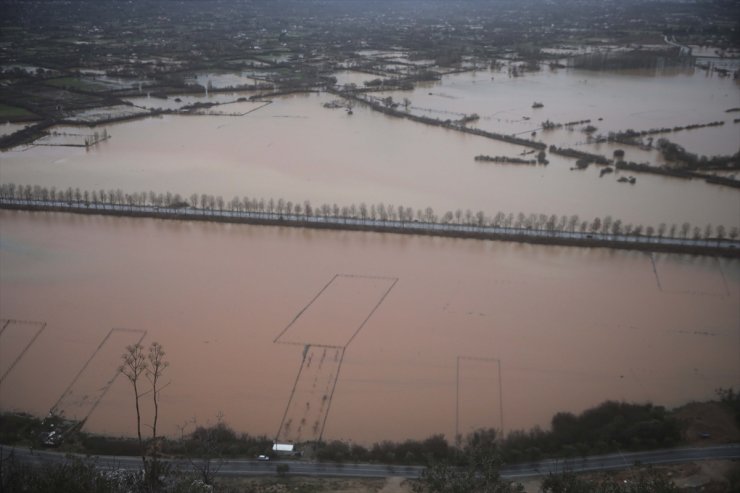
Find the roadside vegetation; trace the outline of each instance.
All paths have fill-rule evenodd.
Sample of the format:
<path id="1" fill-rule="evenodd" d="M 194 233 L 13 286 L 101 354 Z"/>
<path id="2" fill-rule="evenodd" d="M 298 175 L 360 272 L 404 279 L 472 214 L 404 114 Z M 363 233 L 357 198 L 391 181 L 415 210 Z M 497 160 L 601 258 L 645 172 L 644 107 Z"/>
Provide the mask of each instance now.
<path id="1" fill-rule="evenodd" d="M 169 493 L 211 493 L 214 488 L 201 482 L 190 473 L 172 470 L 162 471 L 161 482 L 155 488 L 148 485 L 137 472 L 118 470 L 111 468 L 100 467 L 94 459 L 85 459 L 70 457 L 64 462 L 40 466 L 27 464 L 18 460 L 12 452 L 7 453 L 0 448 L 3 454 L 0 458 L 0 491 L 15 493 L 148 493 L 156 492 Z"/>
<path id="2" fill-rule="evenodd" d="M 140 343 L 128 346 L 122 355 L 119 371 L 131 385 L 136 413 L 136 438 L 125 439 L 86 434 L 80 431 L 82 423 L 64 426 L 62 421 L 51 415 L 43 420 L 28 415 L 0 414 L 0 472 L 0 491 L 43 492 L 210 492 L 226 459 L 271 454 L 272 440 L 236 433 L 218 416 L 215 425 L 197 426 L 196 420 L 180 425 L 180 438 L 166 439 L 157 433 L 161 379 L 169 365 L 163 347 L 154 341 L 146 350 Z M 339 441 L 309 444 L 316 459 L 329 462 L 365 462 L 392 465 L 422 465 L 426 467 L 413 486 L 414 493 L 522 492 L 521 484 L 501 478 L 502 465 L 548 458 L 573 458 L 605 453 L 673 447 L 682 443 L 682 424 L 675 413 L 660 406 L 608 401 L 577 415 L 563 411 L 553 416 L 549 430 L 512 431 L 504 437 L 495 429 L 481 429 L 464 436 L 457 436 L 453 445 L 442 435 L 434 435 L 424 440 L 386 441 L 368 447 Z M 648 472 L 626 486 L 613 480 L 596 482 L 565 473 L 546 478 L 542 485 L 542 492 L 560 493 L 598 490 L 617 493 L 668 492 L 678 491 L 666 478 Z M 58 447 L 62 451 L 101 455 L 112 454 L 138 454 L 142 460 L 141 473 L 99 466 L 94 459 L 69 458 L 63 462 L 36 465 L 26 464 L 16 458 L 12 448 L 6 452 L 7 445 L 37 447 L 41 445 Z M 738 395 L 730 388 L 716 391 L 722 405 L 740 421 Z M 142 423 L 141 412 L 145 395 L 153 407 L 151 423 Z M 290 469 L 288 463 L 278 463 L 275 471 L 280 480 L 288 480 Z M 164 458 L 186 458 L 191 467 L 183 471 Z M 142 433 L 142 427 L 152 430 L 149 437 Z M 60 439 L 48 440 L 59 433 Z"/>
<path id="3" fill-rule="evenodd" d="M 502 464 L 513 464 L 555 458 L 573 458 L 617 452 L 631 452 L 673 447 L 695 442 L 703 437 L 688 437 L 685 432 L 686 423 L 681 419 L 680 409 L 668 410 L 661 406 L 610 401 L 606 402 L 577 414 L 561 412 L 552 417 L 549 429 L 513 430 L 503 436 L 494 429 L 482 429 L 465 436 L 456 437 L 452 443 L 440 434 L 420 440 L 411 439 L 400 442 L 384 441 L 367 446 L 338 440 L 312 444 L 313 454 L 319 461 L 345 463 L 373 463 L 397 465 L 425 465 L 441 461 L 463 466 L 470 460 L 470 448 L 479 443 L 495 444 L 498 458 Z M 200 425 L 193 421 L 182 424 L 180 436 L 143 440 L 147 457 L 154 444 L 160 457 L 176 457 L 221 460 L 228 458 L 254 458 L 260 455 L 271 455 L 272 439 L 265 436 L 255 436 L 234 431 L 221 416 L 214 424 Z M 69 434 L 57 448 L 62 451 L 94 455 L 140 455 L 141 448 L 138 438 L 109 437 L 77 431 Z M 0 444 L 33 447 L 41 446 L 39 438 L 46 425 L 42 419 L 24 414 L 2 413 L 0 417 Z M 733 389 L 719 389 L 718 394 L 719 402 L 731 413 L 736 413 L 739 401 Z"/>
<path id="4" fill-rule="evenodd" d="M 571 473 L 565 473 L 558 475 L 552 475 L 544 480 L 541 487 L 543 493 L 590 493 L 594 492 L 609 493 L 677 493 L 681 490 L 673 484 L 671 480 L 664 475 L 649 470 L 641 473 L 629 481 L 615 481 L 611 479 L 604 479 L 598 480 L 587 479 Z"/>
<path id="5" fill-rule="evenodd" d="M 681 423 L 665 408 L 648 404 L 636 404 L 608 401 L 596 407 L 584 411 L 577 415 L 570 413 L 558 413 L 552 418 L 550 430 L 546 430 L 536 427 L 527 431 L 520 430 L 508 432 L 503 438 L 494 429 L 480 430 L 466 437 L 457 437 L 455 444 L 448 443 L 442 435 L 436 435 L 421 441 L 389 442 L 377 443 L 368 448 L 361 445 L 335 441 L 319 445 L 316 456 L 321 460 L 332 462 L 373 462 L 395 464 L 427 464 L 431 461 L 443 461 L 462 466 L 472 457 L 467 449 L 477 442 L 495 443 L 498 456 L 503 463 L 510 464 L 553 458 L 573 458 L 622 451 L 635 451 L 674 447 L 682 442 Z"/>

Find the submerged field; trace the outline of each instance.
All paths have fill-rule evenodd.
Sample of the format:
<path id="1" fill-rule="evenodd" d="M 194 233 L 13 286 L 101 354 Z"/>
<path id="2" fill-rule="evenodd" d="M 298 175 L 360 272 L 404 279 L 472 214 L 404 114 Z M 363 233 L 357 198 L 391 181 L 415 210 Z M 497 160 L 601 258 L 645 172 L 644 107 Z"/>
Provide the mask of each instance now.
<path id="1" fill-rule="evenodd" d="M 482 426 L 514 430 L 546 425 L 555 411 L 578 411 L 610 399 L 673 405 L 714 397 L 715 388 L 735 386 L 740 372 L 740 261 L 733 259 L 356 232 L 5 211 L 0 215 L 0 409 L 59 414 L 86 421 L 89 431 L 131 435 L 134 409 L 129 386 L 116 372 L 124 347 L 139 341 L 163 343 L 171 363 L 162 395 L 161 426 L 170 436 L 193 417 L 200 424 L 214 423 L 220 411 L 237 430 L 295 440 L 340 438 L 364 443 L 443 433 L 449 439 Z M 403 206 L 463 217 L 470 213 L 576 216 L 585 221 L 608 216 L 635 225 L 740 226 L 740 190 L 699 180 L 640 174 L 632 185 L 618 180 L 632 175 L 623 171 L 602 175 L 600 166 L 574 171 L 575 159 L 547 152 L 548 166 L 475 160 L 480 155 L 534 160 L 527 147 L 382 114 L 360 103 L 353 106 L 326 91 L 246 100 L 257 92 L 129 96 L 130 106 L 99 107 L 76 115 L 79 119 L 199 106 L 191 114 L 169 114 L 90 128 L 57 124 L 43 140 L 2 153 L 0 182 L 88 190 L 171 193 L 190 201 L 191 194 L 288 201 L 304 206 Z M 655 148 L 595 142 L 611 132 L 722 122 L 713 126 L 672 132 L 667 138 L 702 156 L 738 153 L 738 113 L 726 111 L 740 106 L 739 82 L 698 69 L 604 72 L 543 68 L 512 77 L 507 66 L 453 74 L 406 91 L 383 91 L 373 95 L 392 98 L 406 114 L 454 120 L 477 114 L 467 126 L 611 157 L 620 148 L 631 161 L 666 164 Z M 259 82 L 254 71 L 194 73 L 197 82 L 216 89 Z M 376 76 L 347 69 L 337 73 L 337 84 L 363 84 Z M 542 128 L 547 123 L 581 122 L 549 131 Z M 86 145 L 99 132 L 109 139 Z M 7 124 L 0 132 L 9 133 L 21 125 Z"/>
<path id="2" fill-rule="evenodd" d="M 715 388 L 735 385 L 738 373 L 740 266 L 737 260 L 590 249 L 537 246 L 495 242 L 264 227 L 3 211 L 0 250 L 0 317 L 48 324 L 32 342 L 41 325 L 11 323 L 0 336 L 6 359 L 25 352 L 0 383 L 1 407 L 45 414 L 53 407 L 71 417 L 89 416 L 88 430 L 113 434 L 131 434 L 133 415 L 132 391 L 122 377 L 112 382 L 123 347 L 142 338 L 164 344 L 171 362 L 162 396 L 161 425 L 168 435 L 193 416 L 201 423 L 213 422 L 219 410 L 236 429 L 277 436 L 288 408 L 289 437 L 305 417 L 302 437 L 312 436 L 316 419 L 326 419 L 322 437 L 365 442 L 461 432 L 484 426 L 517 429 L 546 424 L 555 411 L 577 411 L 609 399 L 677 405 L 689 400 L 712 398 Z M 290 410 L 291 391 L 301 367 L 306 372 Z M 329 408 L 323 398 L 338 373 Z M 338 273 L 343 280 L 317 295 Z M 312 310 L 301 311 L 316 297 Z"/>
<path id="3" fill-rule="evenodd" d="M 112 139 L 87 149 L 30 147 L 5 152 L 0 167 L 3 182 L 84 189 L 121 189 L 124 193 L 145 192 L 218 195 L 229 201 L 232 197 L 271 198 L 314 205 L 404 205 L 420 210 L 430 206 L 439 217 L 448 211 L 482 211 L 491 218 L 495 213 L 577 215 L 584 221 L 607 216 L 644 227 L 676 224 L 740 226 L 740 191 L 702 181 L 638 174 L 634 185 L 619 182 L 635 173 L 620 171 L 602 176 L 600 166 L 574 171 L 575 159 L 547 152 L 548 166 L 516 165 L 474 161 L 480 155 L 534 159 L 529 148 L 383 115 L 357 103 L 351 115 L 344 110 L 322 107 L 336 98 L 324 93 L 271 98 L 272 104 L 240 102 L 198 110 L 198 115 L 170 115 L 104 126 Z M 611 143 L 593 143 L 596 137 L 613 132 L 723 122 L 721 126 L 661 134 L 699 155 L 728 155 L 738 152 L 737 138 L 740 127 L 726 110 L 740 105 L 738 82 L 691 69 L 676 71 L 636 71 L 613 74 L 586 71 L 546 69 L 512 78 L 503 70 L 486 70 L 445 76 L 440 82 L 422 84 L 415 91 L 381 92 L 378 96 L 409 100 L 408 113 L 454 119 L 476 112 L 480 118 L 467 126 L 530 138 L 552 145 L 611 156 L 616 149 L 624 149 L 626 160 L 665 164 L 657 150 Z M 196 102 L 229 103 L 254 93 L 228 93 L 205 96 L 130 99 L 140 108 L 177 108 Z M 591 122 L 553 130 L 541 130 L 543 122 L 563 123 L 587 120 Z M 532 108 L 533 101 L 542 101 L 544 108 Z M 590 135 L 584 132 L 589 124 L 597 128 Z"/>

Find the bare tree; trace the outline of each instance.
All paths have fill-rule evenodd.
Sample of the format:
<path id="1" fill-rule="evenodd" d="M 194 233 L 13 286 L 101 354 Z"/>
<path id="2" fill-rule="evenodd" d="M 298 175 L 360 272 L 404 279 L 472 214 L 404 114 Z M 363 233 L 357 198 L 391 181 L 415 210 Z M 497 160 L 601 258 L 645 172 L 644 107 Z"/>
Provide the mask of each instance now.
<path id="1" fill-rule="evenodd" d="M 684 222 L 681 226 L 681 234 L 682 238 L 686 239 L 688 235 L 691 227 L 689 222 Z"/>
<path id="2" fill-rule="evenodd" d="M 726 230 L 724 226 L 725 225 L 718 225 L 716 229 L 716 235 L 718 245 L 720 243 L 719 242 L 725 238 L 726 234 Z"/>
<path id="3" fill-rule="evenodd" d="M 158 457 L 159 445 L 157 438 L 157 427 L 159 412 L 159 405 L 160 379 L 163 373 L 169 365 L 169 362 L 165 360 L 165 352 L 162 346 L 157 342 L 152 342 L 149 348 L 148 359 L 145 371 L 145 374 L 151 385 L 154 412 L 152 426 L 152 440 L 150 448 L 151 456 L 152 460 L 150 466 L 150 471 L 155 478 L 159 476 L 159 464 L 157 458 Z"/>
<path id="4" fill-rule="evenodd" d="M 602 233 L 606 234 L 609 232 L 611 225 L 613 221 L 611 216 L 607 215 L 603 220 L 602 225 Z"/>
<path id="5" fill-rule="evenodd" d="M 160 380 L 169 363 L 164 359 L 165 353 L 161 345 L 154 341 L 150 346 L 146 355 L 142 344 L 128 345 L 122 357 L 122 363 L 118 370 L 129 380 L 133 387 L 136 412 L 137 434 L 147 485 L 151 488 L 155 486 L 158 480 L 160 466 L 158 460 L 157 426 L 159 411 L 159 404 Z M 142 436 L 141 407 L 141 398 L 148 393 L 152 394 L 154 413 L 152 425 L 152 437 L 148 448 Z M 146 392 L 142 392 L 141 385 L 141 378 L 143 374 L 150 383 L 151 389 Z M 147 452 L 150 452 L 151 460 L 147 461 Z"/>
<path id="6" fill-rule="evenodd" d="M 163 373 L 169 365 L 169 362 L 164 359 L 166 354 L 161 344 L 157 342 L 153 342 L 149 348 L 148 361 L 145 373 L 152 387 L 152 391 L 154 410 L 154 414 L 152 428 L 152 439 L 157 440 L 157 427 L 159 408 L 159 403 L 160 379 Z"/>
<path id="7" fill-rule="evenodd" d="M 483 211 L 479 211 L 475 214 L 476 224 L 478 227 L 482 227 L 485 225 L 486 221 L 486 217 Z"/>
<path id="8" fill-rule="evenodd" d="M 494 217 L 493 221 L 495 226 L 499 227 L 502 226 L 505 220 L 505 214 L 502 212 L 498 212 Z"/>
<path id="9" fill-rule="evenodd" d="M 613 222 L 611 227 L 613 236 L 614 235 L 618 235 L 621 233 L 622 229 L 622 221 L 618 219 Z"/>
<path id="10" fill-rule="evenodd" d="M 142 344 L 128 345 L 126 351 L 122 356 L 123 363 L 119 368 L 119 372 L 123 374 L 129 381 L 132 385 L 134 391 L 136 415 L 137 434 L 143 466 L 146 468 L 146 456 L 144 444 L 141 431 L 141 415 L 140 404 L 141 392 L 139 387 L 141 376 L 147 371 L 147 359 Z"/>
<path id="11" fill-rule="evenodd" d="M 593 221 L 590 228 L 592 232 L 597 232 L 600 230 L 601 226 L 601 219 L 597 216 Z"/>

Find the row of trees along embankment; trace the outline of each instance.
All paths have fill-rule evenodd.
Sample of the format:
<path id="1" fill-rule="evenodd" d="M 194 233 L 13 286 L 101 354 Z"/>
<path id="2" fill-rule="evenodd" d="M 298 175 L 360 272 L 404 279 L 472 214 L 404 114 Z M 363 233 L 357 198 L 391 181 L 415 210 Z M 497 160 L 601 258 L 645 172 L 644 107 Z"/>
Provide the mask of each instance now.
<path id="1" fill-rule="evenodd" d="M 474 158 L 475 161 L 482 162 L 490 162 L 502 164 L 518 164 L 533 165 L 540 164 L 545 165 L 549 164 L 548 160 L 545 157 L 545 150 L 540 150 L 536 159 L 524 159 L 516 157 L 502 156 L 497 156 L 479 155 Z"/>
<path id="2" fill-rule="evenodd" d="M 178 194 L 147 192 L 128 194 L 119 189 L 90 191 L 70 188 L 63 190 L 29 185 L 1 184 L 0 189 L 0 208 L 189 220 L 203 220 L 225 222 L 413 234 L 526 242 L 530 243 L 612 248 L 740 256 L 739 228 L 735 226 L 728 230 L 724 225 L 698 227 L 685 222 L 680 225 L 661 223 L 658 227 L 629 224 L 609 216 L 584 221 L 577 215 L 517 214 L 498 212 L 492 217 L 483 212 L 459 209 L 439 215 L 430 207 L 423 209 L 383 204 L 341 206 L 326 204 L 314 207 L 309 201 L 295 203 L 281 199 L 234 198 L 227 202 L 220 196 L 192 194 L 187 200 Z"/>
<path id="3" fill-rule="evenodd" d="M 548 147 L 545 143 L 465 126 L 464 119 L 459 121 L 445 120 L 418 115 L 399 109 L 400 105 L 391 98 L 377 98 L 370 96 L 362 96 L 360 91 L 341 91 L 329 89 L 330 93 L 364 104 L 376 111 L 392 116 L 470 134 L 536 149 L 540 151 L 536 164 L 547 164 L 543 151 L 547 148 L 550 153 L 576 159 L 578 168 L 582 168 L 591 163 L 607 165 L 613 162 L 605 156 L 569 148 L 563 148 L 552 145 Z M 642 173 L 647 173 L 686 179 L 699 178 L 709 183 L 736 188 L 740 188 L 740 180 L 723 176 L 711 175 L 695 171 L 699 169 L 709 170 L 714 169 L 740 169 L 737 163 L 740 158 L 740 153 L 732 156 L 720 156 L 711 158 L 701 157 L 687 153 L 679 146 L 670 143 L 658 147 L 668 161 L 680 161 L 689 169 L 680 169 L 664 166 L 660 167 L 644 164 L 617 162 L 616 168 Z M 505 160 L 500 157 L 478 156 L 475 160 L 519 164 L 535 164 L 530 162 L 522 162 L 512 159 Z M 721 121 L 708 124 L 700 124 L 676 127 L 673 131 L 720 125 Z M 561 125 L 547 122 L 549 127 L 543 126 L 543 129 L 555 128 L 584 123 L 591 120 L 585 120 L 578 122 L 570 122 Z M 667 156 L 677 146 L 681 152 L 673 152 L 677 156 L 674 160 Z M 660 129 L 654 133 L 661 132 L 665 129 Z M 620 142 L 612 137 L 611 141 Z"/>
<path id="4" fill-rule="evenodd" d="M 363 97 L 354 92 L 346 91 L 329 90 L 329 92 L 338 96 L 367 105 L 374 110 L 394 117 L 403 118 L 428 125 L 436 126 L 465 133 L 476 135 L 491 139 L 528 147 L 540 150 L 546 149 L 547 145 L 541 142 L 525 139 L 510 135 L 501 134 L 480 129 L 467 127 L 462 123 L 451 120 L 443 120 L 415 114 L 407 111 L 398 109 L 398 105 L 390 97 L 384 98 Z"/>
<path id="5" fill-rule="evenodd" d="M 645 163 L 639 163 L 623 161 L 624 151 L 620 149 L 614 151 L 614 160 L 610 160 L 606 156 L 582 151 L 570 148 L 562 148 L 552 145 L 548 148 L 550 153 L 576 159 L 576 169 L 584 169 L 593 163 L 601 165 L 609 165 L 614 164 L 615 169 L 685 179 L 700 179 L 713 184 L 736 188 L 740 188 L 740 180 L 731 177 L 709 174 L 712 171 L 727 171 L 740 170 L 740 152 L 730 156 L 699 157 L 694 154 L 686 152 L 684 148 L 665 139 L 658 139 L 657 148 L 672 165 L 656 166 Z"/>
<path id="6" fill-rule="evenodd" d="M 638 130 L 629 129 L 617 132 L 609 132 L 606 137 L 601 136 L 596 139 L 597 142 L 618 142 L 626 145 L 643 146 L 644 144 L 641 138 L 655 135 L 711 127 L 722 126 L 726 123 L 723 121 L 716 121 L 702 124 L 692 124 L 684 126 L 664 127 L 638 131 Z"/>

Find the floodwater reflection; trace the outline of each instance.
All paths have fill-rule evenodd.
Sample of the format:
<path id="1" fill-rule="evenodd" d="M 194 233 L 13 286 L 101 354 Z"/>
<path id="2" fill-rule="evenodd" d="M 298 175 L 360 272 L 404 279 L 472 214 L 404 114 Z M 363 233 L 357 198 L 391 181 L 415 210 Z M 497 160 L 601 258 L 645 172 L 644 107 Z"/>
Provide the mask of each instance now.
<path id="1" fill-rule="evenodd" d="M 348 438 L 362 442 L 425 436 L 434 433 L 454 434 L 458 384 L 462 390 L 460 431 L 500 424 L 502 409 L 506 430 L 547 424 L 554 411 L 577 411 L 607 399 L 646 401 L 672 406 L 691 400 L 710 398 L 717 387 L 736 385 L 740 374 L 740 264 L 738 260 L 481 241 L 354 232 L 4 211 L 0 211 L 0 318 L 45 321 L 48 326 L 0 385 L 0 407 L 46 414 L 112 328 L 147 331 L 144 343 L 162 342 L 170 360 L 161 406 L 162 429 L 171 435 L 192 416 L 202 423 L 213 422 L 219 410 L 236 430 L 276 435 L 306 348 L 272 342 L 310 300 L 336 273 L 399 279 L 345 351 L 323 438 Z M 133 430 L 133 403 L 127 381 L 117 378 L 97 405 L 86 426 L 91 431 L 130 435 Z M 101 353 L 95 364 L 107 376 L 130 337 L 123 331 Z M 330 303 L 325 303 L 300 327 L 304 334 L 320 333 L 323 323 L 333 320 Z M 502 365 L 465 366 L 461 383 L 455 373 L 458 357 L 496 359 Z M 351 319 L 351 300 L 341 296 L 337 312 Z M 24 345 L 1 336 L 0 343 L 10 349 Z M 366 310 L 369 300 L 362 298 L 357 307 Z M 329 380 L 330 375 L 315 374 L 317 381 Z"/>
<path id="2" fill-rule="evenodd" d="M 3 153 L 0 168 L 3 182 L 93 190 L 121 189 L 126 193 L 156 191 L 178 193 L 188 200 L 192 193 L 220 195 L 228 202 L 232 197 L 271 198 L 314 205 L 390 204 L 421 208 L 432 207 L 439 217 L 447 211 L 482 211 L 491 216 L 499 212 L 518 214 L 577 215 L 586 220 L 610 215 L 628 224 L 658 227 L 661 223 L 676 224 L 740 226 L 740 191 L 695 180 L 640 174 L 634 186 L 619 183 L 620 171 L 601 177 L 599 166 L 572 172 L 575 160 L 548 153 L 549 166 L 501 165 L 474 161 L 476 155 L 518 157 L 532 149 L 379 114 L 358 104 L 350 115 L 343 109 L 326 109 L 323 105 L 337 98 L 326 93 L 280 97 L 265 107 L 243 102 L 207 110 L 244 116 L 169 115 L 105 126 L 112 137 L 94 148 L 37 147 Z M 539 131 L 545 119 L 560 123 L 590 119 L 602 134 L 631 128 L 638 130 L 722 121 L 725 125 L 662 135 L 698 154 L 732 154 L 738 151 L 738 125 L 726 110 L 740 105 L 740 85 L 728 79 L 707 78 L 698 72 L 647 76 L 636 73 L 602 73 L 571 70 L 543 71 L 514 79 L 487 70 L 446 76 L 440 83 L 417 87 L 414 91 L 390 92 L 397 102 L 409 97 L 409 112 L 440 118 L 459 119 L 463 114 L 479 113 L 480 120 L 469 125 L 527 138 L 533 130 L 547 144 L 599 153 L 611 158 L 615 149 L 623 149 L 627 161 L 661 163 L 659 152 L 632 146 L 590 143 L 582 125 L 566 130 Z M 232 101 L 255 93 L 221 93 L 213 95 L 181 96 L 182 102 L 138 97 L 137 106 L 174 108 L 197 101 Z M 533 100 L 544 100 L 545 108 L 532 109 Z"/>

